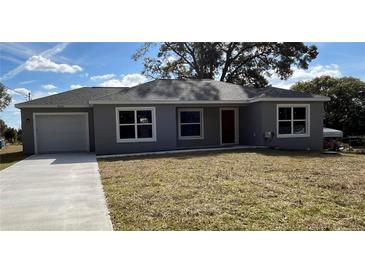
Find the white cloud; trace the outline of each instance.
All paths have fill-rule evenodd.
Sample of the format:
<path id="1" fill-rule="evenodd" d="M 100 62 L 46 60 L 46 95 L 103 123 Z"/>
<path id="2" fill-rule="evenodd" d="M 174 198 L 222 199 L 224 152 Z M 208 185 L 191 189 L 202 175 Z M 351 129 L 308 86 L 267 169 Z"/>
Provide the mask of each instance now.
<path id="1" fill-rule="evenodd" d="M 0 56 L 0 60 L 1 59 L 12 62 L 16 64 L 22 64 L 23 62 L 23 61 L 18 59 L 14 57 L 3 54 L 1 54 Z"/>
<path id="2" fill-rule="evenodd" d="M 113 74 L 107 74 L 103 75 L 97 75 L 90 77 L 91 80 L 96 81 L 103 81 L 111 79 L 115 77 L 117 75 Z"/>
<path id="3" fill-rule="evenodd" d="M 79 71 L 83 71 L 81 67 L 77 65 L 59 64 L 56 63 L 45 57 L 36 55 L 31 57 L 26 61 L 25 65 L 25 69 L 31 71 L 47 71 L 63 73 L 74 73 Z"/>
<path id="4" fill-rule="evenodd" d="M 162 63 L 161 66 L 167 66 L 165 65 L 170 64 L 176 61 L 178 58 L 174 56 L 168 56 L 167 58 L 163 59 L 161 59 Z"/>
<path id="5" fill-rule="evenodd" d="M 63 51 L 69 44 L 70 43 L 61 43 L 59 44 L 58 44 L 54 47 L 45 51 L 41 54 L 40 55 L 44 57 L 49 58 Z"/>
<path id="6" fill-rule="evenodd" d="M 25 81 L 19 82 L 19 85 L 24 85 L 32 83 L 36 81 L 37 80 L 29 80 Z"/>
<path id="7" fill-rule="evenodd" d="M 70 85 L 70 87 L 71 90 L 81 88 L 84 86 L 77 84 L 74 84 Z"/>
<path id="8" fill-rule="evenodd" d="M 49 95 L 53 95 L 49 93 L 53 93 L 52 92 L 36 91 L 37 92 L 32 92 L 31 97 L 32 100 L 44 97 Z"/>
<path id="9" fill-rule="evenodd" d="M 287 80 L 281 80 L 275 75 L 272 76 L 269 80 L 269 81 L 272 86 L 284 88 L 289 88 L 295 83 L 299 81 L 303 81 L 310 80 L 314 78 L 326 75 L 329 76 L 335 77 L 339 77 L 342 75 L 338 65 L 336 64 L 333 64 L 329 65 L 317 65 L 307 70 L 304 70 L 295 68 L 294 71 L 293 75 Z"/>
<path id="10" fill-rule="evenodd" d="M 35 52 L 29 45 L 21 44 L 23 43 L 4 42 L 6 43 L 1 43 L 1 48 L 2 52 L 9 54 L 12 56 L 13 56 L 24 59 L 36 54 L 36 50 Z"/>
<path id="11" fill-rule="evenodd" d="M 128 74 L 121 77 L 121 79 L 111 79 L 100 84 L 100 86 L 107 87 L 129 87 L 141 84 L 147 81 L 147 79 L 144 75 L 137 73 L 133 73 L 135 74 Z"/>
<path id="12" fill-rule="evenodd" d="M 55 55 L 61 52 L 67 47 L 69 43 L 60 43 L 55 46 L 38 54 L 38 56 L 41 56 L 45 58 L 50 58 Z M 0 81 L 4 81 L 12 78 L 26 69 L 26 62 L 25 62 L 14 69 L 10 71 L 1 77 L 0 76 Z M 23 53 L 23 51 L 24 51 L 26 56 L 33 55 L 33 52 L 26 48 L 24 49 L 23 48 L 19 51 Z M 12 47 L 11 45 L 10 49 L 14 49 L 13 45 Z"/>
<path id="13" fill-rule="evenodd" d="M 46 84 L 48 85 L 42 85 L 42 89 L 43 88 L 47 90 L 50 90 L 58 88 L 56 86 L 51 84 Z"/>
<path id="14" fill-rule="evenodd" d="M 31 100 L 36 99 L 50 95 L 58 94 L 56 93 L 58 92 L 50 91 L 35 91 L 35 92 L 25 88 L 17 88 L 13 89 L 8 89 L 8 93 L 12 95 L 13 96 L 12 101 L 12 103 L 15 103 L 17 101 L 22 102 L 27 100 L 28 98 L 29 92 L 31 95 Z M 14 98 L 16 96 L 19 98 Z M 20 100 L 17 99 L 21 98 L 20 99 Z"/>
<path id="15" fill-rule="evenodd" d="M 12 95 L 19 95 L 28 96 L 29 92 L 30 93 L 32 92 L 28 89 L 24 88 L 16 88 L 14 89 L 8 89 L 7 92 Z"/>

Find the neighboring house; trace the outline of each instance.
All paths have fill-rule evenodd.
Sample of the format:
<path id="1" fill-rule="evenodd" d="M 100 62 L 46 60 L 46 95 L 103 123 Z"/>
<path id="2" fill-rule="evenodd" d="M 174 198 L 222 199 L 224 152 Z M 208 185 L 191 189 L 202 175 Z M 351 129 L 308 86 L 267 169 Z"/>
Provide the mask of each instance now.
<path id="1" fill-rule="evenodd" d="M 289 149 L 317 150 L 322 149 L 324 108 L 322 103 L 330 99 L 323 96 L 271 87 L 256 89 L 228 83 L 210 80 L 157 80 L 129 88 L 105 88 L 101 87 L 81 88 L 15 105 L 21 110 L 24 152 L 29 154 L 74 151 L 94 151 L 98 154 L 113 154 L 146 152 L 192 148 L 215 147 L 230 145 L 265 146 Z"/>

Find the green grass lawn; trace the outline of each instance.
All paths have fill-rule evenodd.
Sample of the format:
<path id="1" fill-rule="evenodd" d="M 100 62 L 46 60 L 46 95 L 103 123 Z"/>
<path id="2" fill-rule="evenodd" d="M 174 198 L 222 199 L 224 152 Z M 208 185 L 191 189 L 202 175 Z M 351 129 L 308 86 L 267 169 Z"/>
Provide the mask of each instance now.
<path id="1" fill-rule="evenodd" d="M 22 147 L 22 145 L 7 145 L 7 146 L 1 149 L 0 152 L 0 170 L 2 170 L 12 165 L 17 162 L 26 158 L 27 156 L 23 154 Z"/>
<path id="2" fill-rule="evenodd" d="M 132 158 L 99 160 L 102 180 L 113 225 L 115 230 L 365 230 L 365 156 L 356 154 L 326 155 L 315 152 L 296 152 L 265 150 L 235 151 L 186 154 Z"/>

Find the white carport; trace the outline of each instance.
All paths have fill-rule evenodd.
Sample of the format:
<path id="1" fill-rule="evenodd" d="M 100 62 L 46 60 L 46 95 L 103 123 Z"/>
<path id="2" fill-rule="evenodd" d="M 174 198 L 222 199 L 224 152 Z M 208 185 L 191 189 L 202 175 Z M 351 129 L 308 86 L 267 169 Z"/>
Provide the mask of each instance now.
<path id="1" fill-rule="evenodd" d="M 339 130 L 328 128 L 323 128 L 323 137 L 326 138 L 342 138 L 343 136 L 343 132 Z"/>

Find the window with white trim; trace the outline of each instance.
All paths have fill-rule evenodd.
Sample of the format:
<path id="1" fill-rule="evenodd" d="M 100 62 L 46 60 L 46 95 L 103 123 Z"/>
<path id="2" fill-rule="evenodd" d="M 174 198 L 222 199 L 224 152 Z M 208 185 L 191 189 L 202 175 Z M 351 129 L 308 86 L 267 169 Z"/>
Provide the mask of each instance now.
<path id="1" fill-rule="evenodd" d="M 203 139 L 204 134 L 203 133 L 203 109 L 199 108 L 191 108 L 187 109 L 179 109 L 178 112 L 178 123 L 179 139 L 185 140 L 194 139 Z"/>
<path id="2" fill-rule="evenodd" d="M 277 110 L 277 133 L 278 137 L 309 137 L 309 105 L 278 105 Z"/>
<path id="3" fill-rule="evenodd" d="M 153 107 L 134 108 L 124 107 L 126 108 L 120 107 L 122 108 L 116 108 L 117 134 L 117 142 L 141 142 L 156 141 L 155 108 Z"/>

